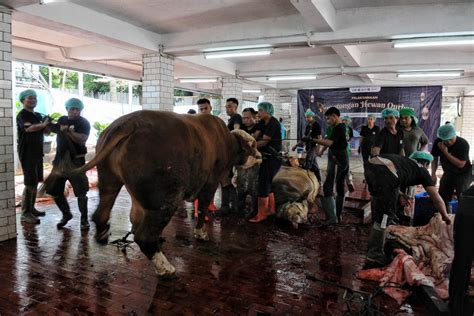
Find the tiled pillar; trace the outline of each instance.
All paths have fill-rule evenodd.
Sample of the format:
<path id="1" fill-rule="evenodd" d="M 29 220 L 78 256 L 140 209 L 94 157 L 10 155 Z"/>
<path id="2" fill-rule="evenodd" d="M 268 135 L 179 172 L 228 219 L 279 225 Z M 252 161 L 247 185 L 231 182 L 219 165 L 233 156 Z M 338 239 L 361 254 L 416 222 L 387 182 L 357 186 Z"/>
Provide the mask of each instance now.
<path id="1" fill-rule="evenodd" d="M 296 139 L 297 137 L 297 128 L 298 112 L 297 99 L 296 97 L 292 97 L 290 103 L 291 103 L 290 110 L 290 135 L 291 139 Z M 296 145 L 297 141 L 295 140 L 291 140 L 290 143 L 290 148 Z"/>
<path id="2" fill-rule="evenodd" d="M 15 194 L 14 163 L 13 128 L 12 79 L 12 65 L 11 42 L 11 15 L 10 11 L 3 11 L 0 5 L 0 241 L 16 238 Z"/>
<path id="3" fill-rule="evenodd" d="M 474 96 L 470 96 L 463 99 L 462 114 L 461 121 L 462 119 L 462 126 L 460 136 L 466 139 L 470 146 L 470 152 L 469 156 L 472 161 L 474 158 L 474 124 L 471 123 L 474 122 Z"/>
<path id="4" fill-rule="evenodd" d="M 243 103 L 242 94 L 242 80 L 236 77 L 231 77 L 227 78 L 222 78 L 222 97 L 221 112 L 219 116 L 226 121 L 229 118 L 226 113 L 225 108 L 226 100 L 231 97 L 236 98 L 239 102 L 238 113 L 241 113 L 242 109 L 242 101 Z"/>
<path id="5" fill-rule="evenodd" d="M 264 97 L 265 101 L 272 103 L 272 104 L 274 108 L 274 115 L 272 115 L 278 119 L 279 119 L 281 115 L 281 107 L 280 94 L 280 90 L 278 89 L 265 89 L 265 92 Z"/>
<path id="6" fill-rule="evenodd" d="M 174 58 L 170 57 L 162 56 L 158 53 L 143 55 L 143 73 L 142 84 L 143 88 L 142 95 L 142 105 L 143 109 L 163 110 L 168 111 L 173 111 L 174 103 Z"/>

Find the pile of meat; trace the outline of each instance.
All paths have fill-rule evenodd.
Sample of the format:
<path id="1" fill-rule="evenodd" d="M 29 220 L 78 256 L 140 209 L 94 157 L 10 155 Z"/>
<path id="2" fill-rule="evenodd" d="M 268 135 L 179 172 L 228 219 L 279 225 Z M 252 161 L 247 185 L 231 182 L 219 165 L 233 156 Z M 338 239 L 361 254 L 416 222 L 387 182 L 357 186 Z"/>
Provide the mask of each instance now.
<path id="1" fill-rule="evenodd" d="M 441 216 L 438 214 L 431 219 L 428 225 L 420 227 L 411 227 L 394 225 L 387 228 L 388 232 L 396 237 L 398 241 L 411 250 L 412 255 L 407 254 L 403 249 L 395 249 L 396 258 L 386 267 L 359 271 L 356 276 L 360 279 L 379 281 L 381 286 L 386 294 L 393 298 L 400 304 L 410 295 L 409 291 L 401 288 L 404 284 L 415 285 L 424 285 L 433 287 L 436 291 L 440 298 L 447 299 L 449 295 L 448 291 L 449 273 L 454 254 L 453 225 L 447 225 L 442 221 Z M 452 223 L 454 221 L 454 215 L 450 215 Z"/>

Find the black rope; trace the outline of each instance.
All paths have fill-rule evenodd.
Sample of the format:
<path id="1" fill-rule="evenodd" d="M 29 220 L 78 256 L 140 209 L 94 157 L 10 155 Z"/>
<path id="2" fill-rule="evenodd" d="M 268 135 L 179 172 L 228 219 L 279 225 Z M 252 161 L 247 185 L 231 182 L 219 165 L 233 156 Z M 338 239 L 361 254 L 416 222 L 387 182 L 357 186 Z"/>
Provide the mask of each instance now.
<path id="1" fill-rule="evenodd" d="M 126 252 L 127 247 L 134 248 L 130 245 L 134 243 L 135 242 L 127 239 L 129 235 L 133 233 L 132 231 L 129 231 L 125 236 L 116 240 L 110 242 L 110 244 L 115 246 L 124 253 Z"/>

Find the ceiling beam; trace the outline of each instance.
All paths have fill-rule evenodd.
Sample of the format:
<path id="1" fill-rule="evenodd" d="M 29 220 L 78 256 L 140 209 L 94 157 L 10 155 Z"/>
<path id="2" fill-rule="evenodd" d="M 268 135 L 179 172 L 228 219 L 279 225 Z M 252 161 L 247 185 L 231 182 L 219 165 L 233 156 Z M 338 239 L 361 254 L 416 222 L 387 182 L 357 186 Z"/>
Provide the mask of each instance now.
<path id="1" fill-rule="evenodd" d="M 290 1 L 303 17 L 310 28 L 311 31 L 324 32 L 330 32 L 336 30 L 336 11 L 330 0 L 290 0 Z"/>
<path id="2" fill-rule="evenodd" d="M 161 40 L 160 34 L 149 31 L 131 24 L 87 8 L 70 2 L 61 2 L 48 5 L 41 5 L 37 4 L 20 7 L 14 12 L 14 20 L 54 30 L 60 30 L 64 33 L 76 36 L 88 38 L 94 41 L 130 49 L 132 51 L 144 53 L 149 52 L 158 51 Z"/>

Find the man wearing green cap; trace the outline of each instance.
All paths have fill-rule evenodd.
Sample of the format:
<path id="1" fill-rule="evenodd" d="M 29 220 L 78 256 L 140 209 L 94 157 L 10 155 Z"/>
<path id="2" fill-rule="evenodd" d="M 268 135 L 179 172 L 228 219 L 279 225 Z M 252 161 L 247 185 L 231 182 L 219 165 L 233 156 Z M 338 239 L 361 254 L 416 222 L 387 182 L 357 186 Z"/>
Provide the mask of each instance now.
<path id="1" fill-rule="evenodd" d="M 66 101 L 65 105 L 68 115 L 60 117 L 58 120 L 59 129 L 57 135 L 57 148 L 56 155 L 53 162 L 53 173 L 55 168 L 61 168 L 62 163 L 66 162 L 69 157 L 75 167 L 82 167 L 85 163 L 85 156 L 87 152 L 86 142 L 90 133 L 90 122 L 80 115 L 84 107 L 83 103 L 80 99 L 72 98 Z M 72 217 L 69 205 L 64 193 L 65 184 L 68 179 L 71 184 L 78 201 L 79 208 L 81 215 L 81 229 L 85 230 L 89 228 L 88 218 L 87 193 L 89 189 L 89 185 L 87 177 L 84 172 L 79 174 L 61 178 L 55 181 L 53 186 L 47 190 L 48 194 L 52 195 L 56 204 L 62 213 L 62 218 L 57 225 L 58 230 L 63 228 Z"/>
<path id="2" fill-rule="evenodd" d="M 261 132 L 257 142 L 257 148 L 262 154 L 262 164 L 260 165 L 258 181 L 258 212 L 256 216 L 248 221 L 255 223 L 263 221 L 268 217 L 275 214 L 275 198 L 271 186 L 273 179 L 281 167 L 281 161 L 279 157 L 282 146 L 280 122 L 273 116 L 274 112 L 273 104 L 266 102 L 262 102 L 258 104 L 258 114 L 263 122 Z"/>
<path id="3" fill-rule="evenodd" d="M 382 154 L 398 154 L 404 156 L 403 131 L 397 127 L 397 122 L 399 117 L 399 113 L 397 110 L 389 108 L 390 109 L 384 109 L 381 114 L 385 124 L 385 127 L 380 131 L 375 140 L 375 144 L 372 150 L 372 156 L 376 156 Z"/>
<path id="4" fill-rule="evenodd" d="M 403 139 L 405 155 L 407 156 L 411 155 L 414 151 L 424 151 L 426 148 L 429 142 L 428 138 L 424 132 L 421 128 L 417 126 L 417 120 L 414 110 L 411 108 L 404 108 L 400 110 L 400 117 L 399 124 L 403 131 L 404 138 Z"/>
<path id="5" fill-rule="evenodd" d="M 43 143 L 45 130 L 50 122 L 49 117 L 44 118 L 40 113 L 34 112 L 37 102 L 37 96 L 34 90 L 28 89 L 20 93 L 19 98 L 24 108 L 18 114 L 16 118 L 18 135 L 18 155 L 23 171 L 25 188 L 23 192 L 21 205 L 22 209 L 21 222 L 36 224 L 41 223 L 37 216 L 43 216 L 46 214 L 35 209 L 34 205 L 36 200 L 37 188 L 38 183 L 43 180 Z"/>
<path id="6" fill-rule="evenodd" d="M 443 175 L 440 181 L 439 192 L 447 206 L 455 190 L 458 197 L 470 186 L 472 169 L 469 153 L 469 144 L 464 138 L 457 136 L 453 124 L 446 124 L 438 128 L 437 134 L 438 138 L 434 142 L 431 153 L 435 157 L 432 166 L 432 178 L 435 183 L 437 182 L 436 171 L 438 167 L 438 159 L 441 160 L 441 164 L 443 169 Z"/>
<path id="7" fill-rule="evenodd" d="M 305 130 L 304 137 L 291 149 L 295 152 L 296 148 L 304 144 L 306 152 L 306 157 L 305 162 L 303 166 L 304 169 L 312 171 L 316 176 L 319 182 L 321 183 L 321 175 L 317 160 L 317 148 L 316 143 L 311 139 L 319 139 L 322 137 L 321 132 L 321 127 L 315 119 L 315 113 L 309 108 L 305 113 L 305 117 L 307 124 Z"/>
<path id="8" fill-rule="evenodd" d="M 387 226 L 397 222 L 397 217 L 396 212 L 398 203 L 404 205 L 411 204 L 412 200 L 402 192 L 409 186 L 422 185 L 433 201 L 434 206 L 440 213 L 443 220 L 449 225 L 450 220 L 447 214 L 445 205 L 437 191 L 434 183 L 427 169 L 433 158 L 429 153 L 423 152 L 414 152 L 409 158 L 394 154 L 383 154 L 369 160 L 365 167 L 364 175 L 367 182 L 369 191 L 372 197 L 371 205 L 373 225 L 369 234 L 368 247 L 366 258 L 366 264 L 364 268 L 370 268 L 384 266 L 391 262 L 384 252 L 384 245 L 386 234 L 385 230 Z"/>

